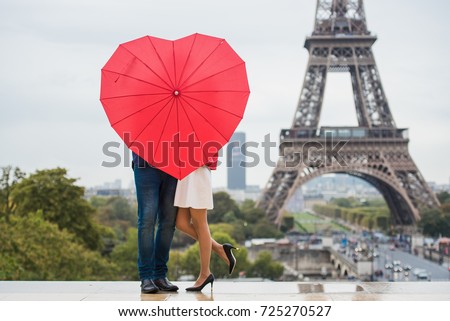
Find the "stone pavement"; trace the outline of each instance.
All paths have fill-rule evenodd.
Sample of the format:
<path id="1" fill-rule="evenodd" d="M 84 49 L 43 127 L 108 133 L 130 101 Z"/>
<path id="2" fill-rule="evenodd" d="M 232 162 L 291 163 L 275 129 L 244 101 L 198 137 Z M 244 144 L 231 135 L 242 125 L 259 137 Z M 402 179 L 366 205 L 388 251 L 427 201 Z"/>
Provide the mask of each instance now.
<path id="1" fill-rule="evenodd" d="M 214 288 L 212 293 L 209 285 L 204 288 L 203 292 L 197 293 L 185 292 L 185 288 L 191 286 L 193 282 L 173 282 L 181 288 L 177 293 L 162 292 L 155 294 L 140 294 L 139 282 L 55 281 L 0 281 L 0 301 L 450 301 L 450 282 L 375 282 L 371 283 L 359 282 L 247 282 L 243 281 L 217 280 L 214 284 Z"/>

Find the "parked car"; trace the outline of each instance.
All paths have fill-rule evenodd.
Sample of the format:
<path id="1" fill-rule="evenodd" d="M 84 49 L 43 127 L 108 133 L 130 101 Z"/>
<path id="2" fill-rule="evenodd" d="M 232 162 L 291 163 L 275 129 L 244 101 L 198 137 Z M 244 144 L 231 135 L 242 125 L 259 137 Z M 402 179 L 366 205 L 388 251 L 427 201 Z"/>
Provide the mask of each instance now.
<path id="1" fill-rule="evenodd" d="M 420 273 L 422 272 L 426 272 L 426 270 L 421 268 L 415 268 L 413 271 L 413 275 L 416 276 Z"/>
<path id="2" fill-rule="evenodd" d="M 393 268 L 393 264 L 389 263 L 386 263 L 385 265 L 385 269 L 392 269 Z"/>
<path id="3" fill-rule="evenodd" d="M 406 263 L 403 267 L 404 270 L 406 271 L 410 271 L 412 269 L 411 265 L 407 264 Z"/>
<path id="4" fill-rule="evenodd" d="M 429 278 L 429 276 L 427 272 L 425 271 L 421 271 L 423 272 L 418 273 L 416 277 L 417 277 L 418 280 L 428 280 Z"/>

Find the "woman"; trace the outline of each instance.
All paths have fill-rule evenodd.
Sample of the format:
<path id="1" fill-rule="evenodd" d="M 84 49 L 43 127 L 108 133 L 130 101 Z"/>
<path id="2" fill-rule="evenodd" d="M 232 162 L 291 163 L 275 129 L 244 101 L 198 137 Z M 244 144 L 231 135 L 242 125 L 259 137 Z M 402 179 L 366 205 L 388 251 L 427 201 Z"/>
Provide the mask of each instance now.
<path id="1" fill-rule="evenodd" d="M 210 264 L 211 250 L 218 254 L 223 260 L 229 264 L 229 273 L 231 274 L 235 266 L 236 262 L 232 252 L 233 246 L 228 243 L 221 245 L 211 238 L 210 232 L 207 220 L 207 210 L 213 208 L 213 203 L 211 177 L 211 170 L 215 170 L 217 166 L 217 156 L 214 160 L 199 168 L 178 182 L 175 197 L 174 205 L 178 207 L 176 226 L 179 230 L 183 232 L 199 242 L 200 258 L 200 272 L 194 286 L 185 289 L 188 291 L 200 291 L 209 283 L 211 283 L 211 291 L 213 287 L 214 277 L 210 270 Z"/>

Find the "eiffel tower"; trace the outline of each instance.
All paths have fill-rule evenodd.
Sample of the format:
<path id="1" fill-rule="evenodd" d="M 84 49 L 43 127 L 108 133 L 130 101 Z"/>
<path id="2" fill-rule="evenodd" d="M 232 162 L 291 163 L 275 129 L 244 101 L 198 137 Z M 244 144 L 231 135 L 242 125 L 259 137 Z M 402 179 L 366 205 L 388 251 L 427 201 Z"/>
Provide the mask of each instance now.
<path id="1" fill-rule="evenodd" d="M 257 205 L 264 209 L 271 220 L 280 225 L 285 206 L 298 188 L 312 179 L 328 173 L 343 173 L 361 178 L 374 186 L 383 196 L 390 210 L 395 225 L 412 225 L 419 220 L 421 208 L 431 208 L 439 205 L 438 200 L 425 181 L 411 157 L 408 150 L 408 131 L 404 128 L 397 128 L 390 110 L 371 47 L 378 38 L 368 31 L 366 21 L 363 0 L 317 0 L 315 27 L 311 36 L 307 37 L 304 45 L 310 54 L 299 101 L 290 130 L 282 129 L 280 136 L 280 157 Z M 350 72 L 358 123 L 356 127 L 319 127 L 319 121 L 327 75 L 330 72 Z"/>

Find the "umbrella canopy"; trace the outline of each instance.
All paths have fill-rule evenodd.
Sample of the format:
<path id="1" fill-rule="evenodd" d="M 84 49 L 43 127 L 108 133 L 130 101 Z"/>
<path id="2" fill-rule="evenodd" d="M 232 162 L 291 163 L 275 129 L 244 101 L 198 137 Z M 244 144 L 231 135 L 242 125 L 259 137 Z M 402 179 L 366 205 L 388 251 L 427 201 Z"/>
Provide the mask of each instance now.
<path id="1" fill-rule="evenodd" d="M 148 36 L 143 37 L 120 45 L 102 69 L 100 99 L 111 125 L 129 148 L 150 164 L 177 178 L 181 179 L 197 168 L 210 161 L 230 138 L 243 116 L 249 93 L 248 81 L 244 62 L 224 39 L 198 34 L 194 34 L 174 41 Z"/>

